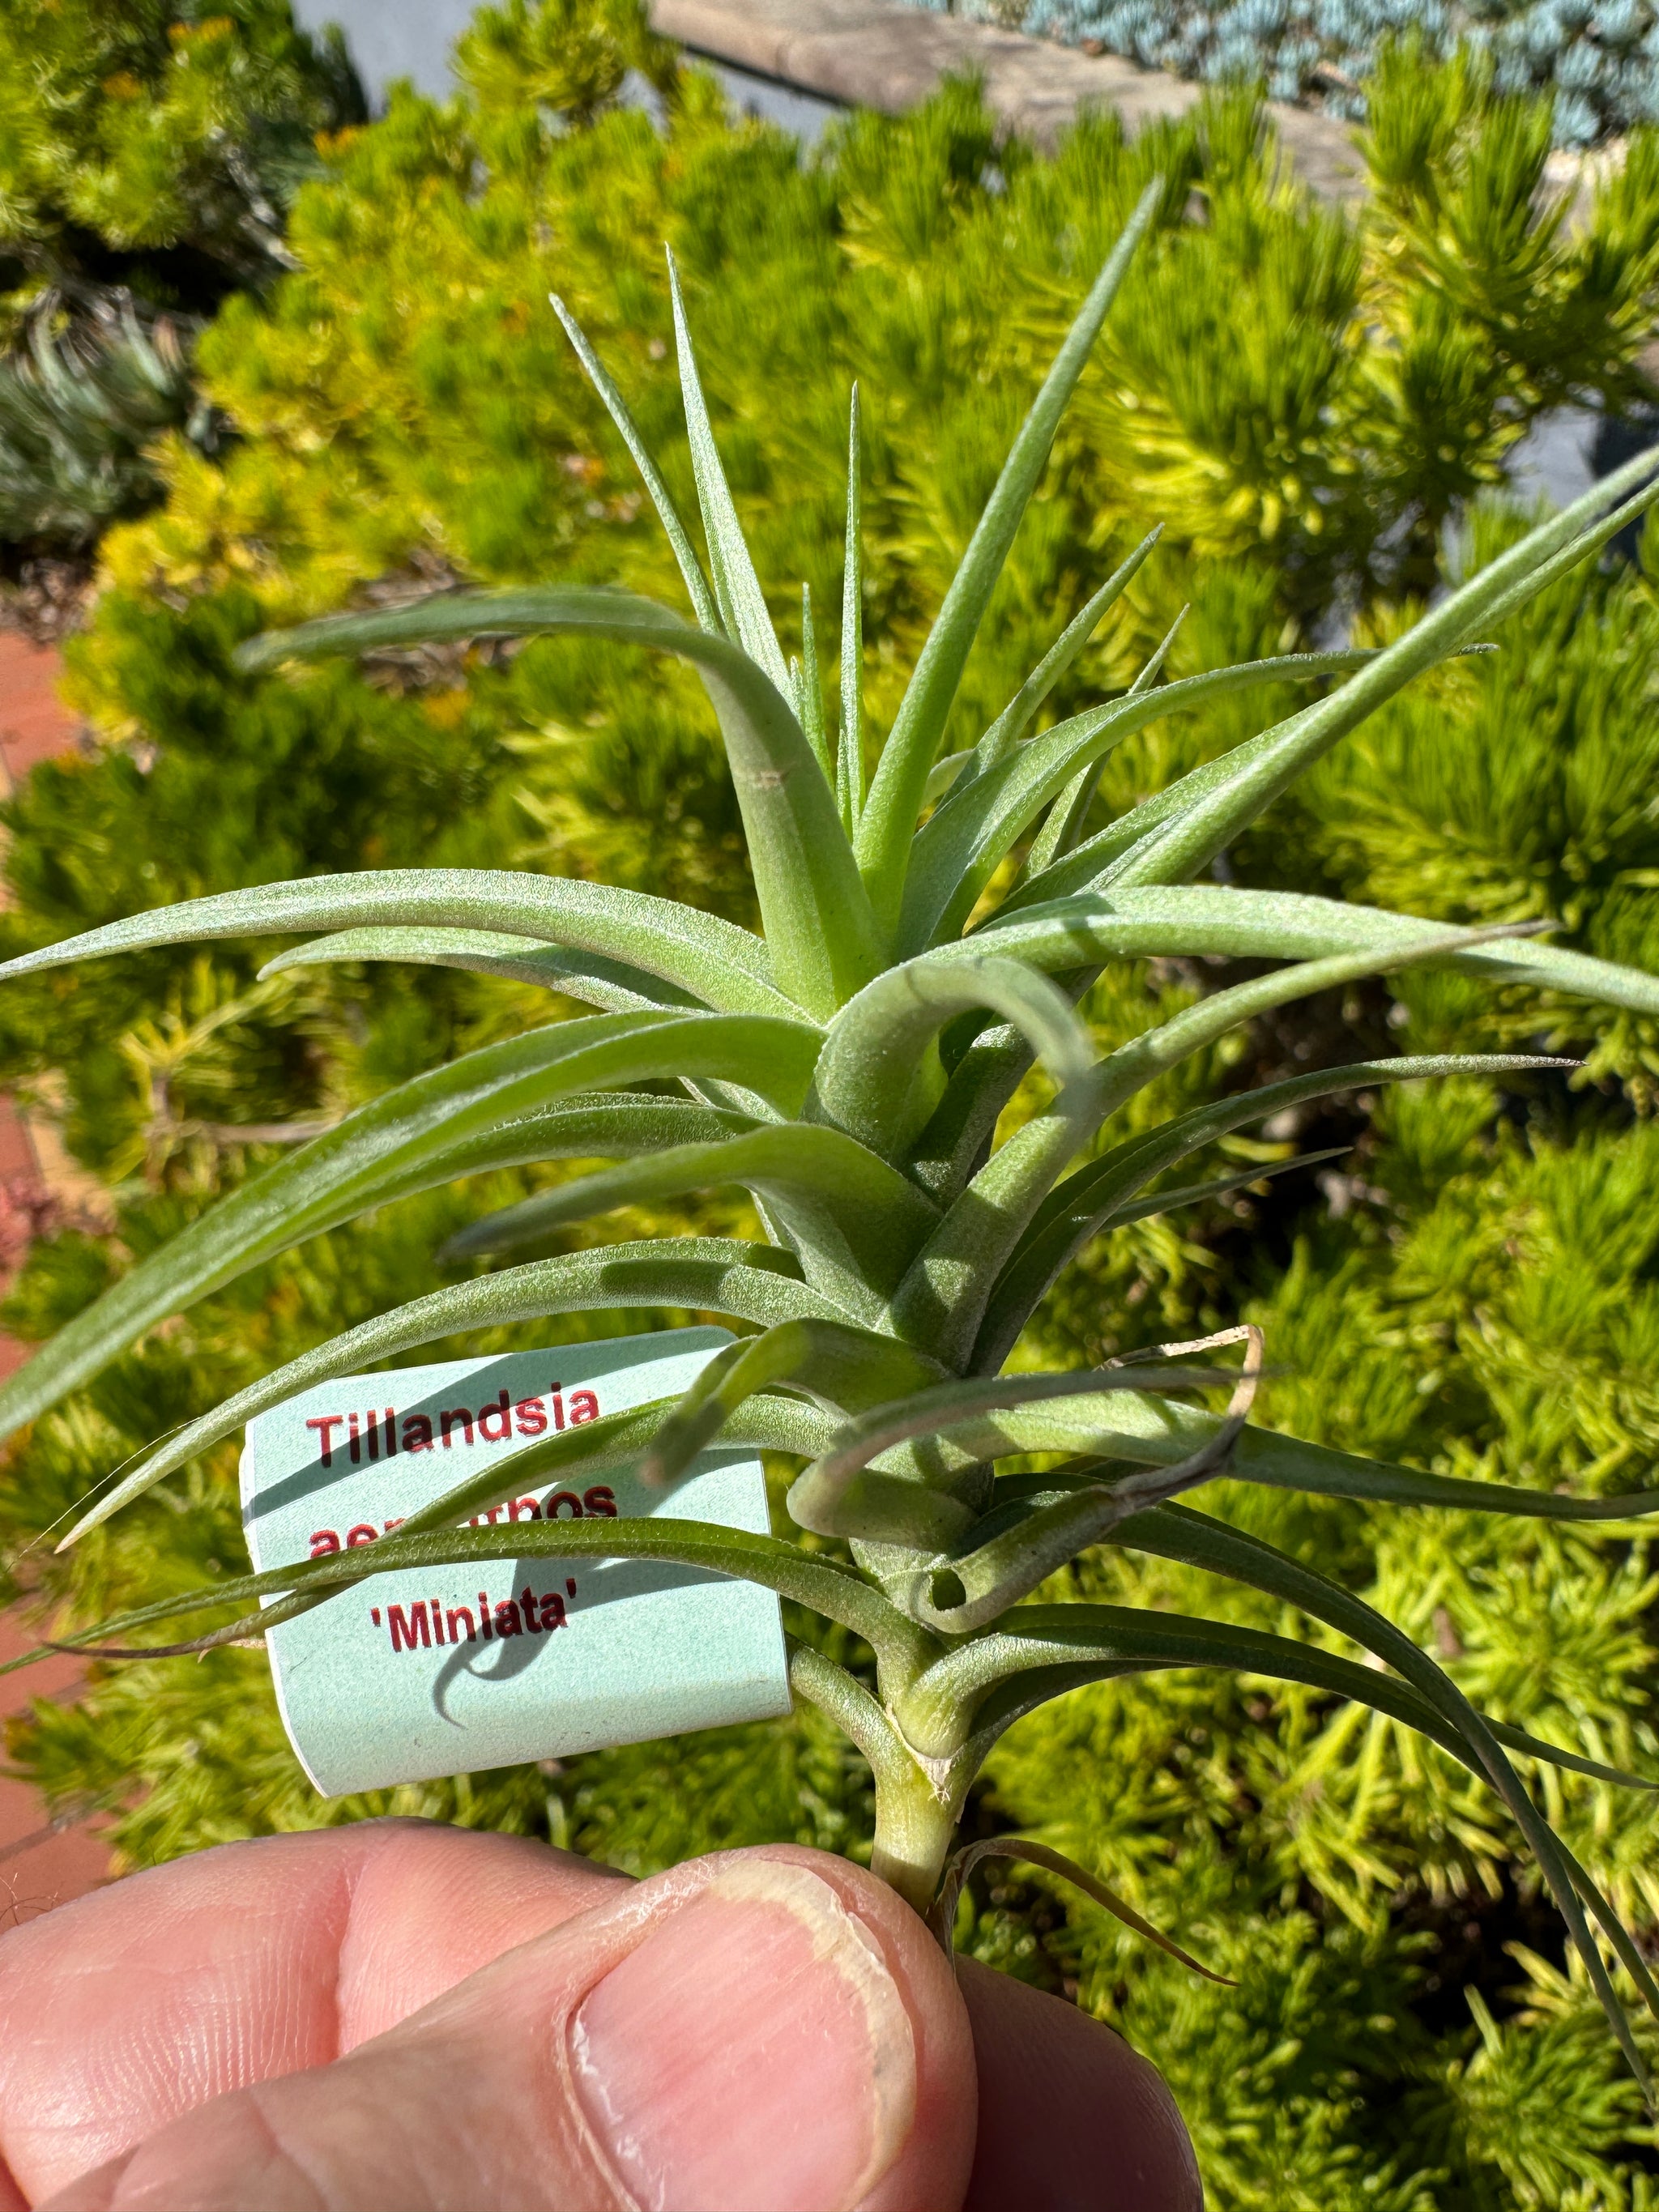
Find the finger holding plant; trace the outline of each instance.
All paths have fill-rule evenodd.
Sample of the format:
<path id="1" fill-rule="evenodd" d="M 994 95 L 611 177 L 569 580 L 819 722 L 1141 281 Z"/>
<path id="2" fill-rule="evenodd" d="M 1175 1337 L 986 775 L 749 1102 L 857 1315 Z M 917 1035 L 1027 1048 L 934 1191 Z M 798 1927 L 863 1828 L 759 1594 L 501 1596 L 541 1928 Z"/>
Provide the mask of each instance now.
<path id="1" fill-rule="evenodd" d="M 1158 1668 L 1227 1668 L 1304 1683 L 1408 1723 L 1492 1784 L 1526 1835 L 1633 2068 L 1643 2064 L 1591 1923 L 1656 2014 L 1659 1988 L 1605 1899 L 1535 1808 L 1510 1753 L 1635 1782 L 1482 1717 L 1440 1667 L 1376 1611 L 1273 1547 L 1178 1500 L 1219 1475 L 1333 1497 L 1609 1522 L 1653 1510 L 1659 1492 L 1592 1501 L 1379 1465 L 1249 1425 L 1264 1347 L 1248 1329 L 1079 1374 L 1007 1371 L 1024 1326 L 1061 1273 L 1110 1229 L 1259 1176 L 1168 1188 L 1158 1179 L 1226 1133 L 1315 1097 L 1393 1082 L 1560 1066 L 1535 1057 L 1452 1055 L 1364 1061 L 1231 1095 L 1148 1127 L 1116 1119 L 1155 1078 L 1265 1011 L 1355 980 L 1425 963 L 1659 1012 L 1659 978 L 1540 943 L 1522 929 L 1465 930 L 1322 898 L 1225 888 L 1194 880 L 1301 775 L 1416 676 L 1460 652 L 1659 499 L 1659 452 L 1641 455 L 1464 584 L 1386 650 L 1284 655 L 1160 684 L 1161 652 L 1126 694 L 1030 734 L 1045 700 L 1154 546 L 1150 537 L 1104 584 L 972 749 L 940 758 L 963 671 L 1069 398 L 1161 195 L 1153 184 L 1091 288 L 1008 456 L 868 775 L 861 683 L 859 405 L 852 403 L 838 733 L 826 728 L 809 600 L 800 661 L 786 660 L 722 471 L 672 260 L 675 327 L 707 565 L 607 373 L 561 305 L 565 328 L 641 472 L 680 565 L 693 619 L 625 592 L 561 587 L 444 593 L 394 612 L 331 617 L 244 647 L 246 667 L 435 640 L 580 632 L 677 655 L 697 670 L 719 721 L 746 832 L 760 933 L 638 891 L 507 871 L 362 871 L 200 898 L 118 922 L 9 963 L 11 975 L 123 950 L 218 937 L 317 933 L 266 971 L 343 959 L 436 962 L 544 984 L 596 1009 L 474 1051 L 379 1098 L 242 1188 L 128 1273 L 0 1389 L 0 1426 L 12 1430 L 95 1374 L 146 1329 L 285 1249 L 399 1197 L 510 1164 L 602 1162 L 462 1232 L 450 1256 L 512 1256 L 617 1208 L 737 1186 L 754 1198 L 762 1238 L 651 1238 L 506 1266 L 371 1320 L 253 1384 L 154 1450 L 79 1522 L 70 1543 L 213 1443 L 301 1389 L 458 1333 L 611 1305 L 714 1311 L 746 1327 L 684 1394 L 541 1439 L 459 1486 L 374 1546 L 154 1603 L 76 1639 L 100 1645 L 211 1607 L 238 1617 L 177 1650 L 250 1638 L 387 1570 L 536 1554 L 657 1559 L 750 1579 L 854 1632 L 875 1656 L 875 1687 L 803 1644 L 790 1679 L 859 1745 L 876 1777 L 875 1870 L 945 1923 L 964 1867 L 951 1850 L 966 1792 L 998 1736 L 1025 1712 L 1085 1682 Z M 547 1477 L 569 1482 L 629 1463 L 666 1486 L 713 1443 L 792 1455 L 791 1518 L 843 1553 L 678 1519 L 472 1528 L 467 1518 Z M 1102 1542 L 1182 1561 L 1267 1593 L 1358 1646 L 1367 1662 L 1216 1620 L 1032 1598 L 1050 1574 Z M 1092 832 L 1096 780 L 1108 752 L 1156 719 L 1255 686 L 1332 678 L 1325 695 Z M 1075 1006 L 1111 961 L 1146 956 L 1277 962 L 1101 1056 Z M 1035 1066 L 1048 1079 L 1049 1103 L 999 1144 L 1002 1110 Z M 1091 1894 L 1162 1942 L 1089 1876 Z"/>

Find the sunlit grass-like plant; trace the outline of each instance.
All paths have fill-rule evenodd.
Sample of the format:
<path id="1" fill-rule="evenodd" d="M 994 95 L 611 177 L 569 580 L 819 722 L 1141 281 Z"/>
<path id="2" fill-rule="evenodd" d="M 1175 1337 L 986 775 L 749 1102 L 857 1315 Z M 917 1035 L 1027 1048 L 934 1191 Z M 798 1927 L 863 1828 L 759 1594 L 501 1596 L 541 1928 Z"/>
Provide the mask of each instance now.
<path id="1" fill-rule="evenodd" d="M 636 461 L 677 556 L 695 619 L 622 592 L 558 587 L 442 594 L 397 611 L 330 618 L 245 647 L 246 666 L 417 642 L 574 631 L 680 655 L 698 669 L 718 716 L 748 836 L 762 933 L 653 896 L 573 880 L 491 871 L 362 871 L 200 898 L 117 923 L 9 963 L 17 974 L 101 953 L 222 936 L 327 931 L 271 964 L 394 959 L 449 964 L 542 985 L 601 1010 L 497 1042 L 401 1085 L 238 1190 L 123 1278 L 0 1391 L 0 1426 L 27 1422 L 167 1316 L 285 1249 L 402 1195 L 515 1164 L 605 1161 L 465 1231 L 454 1255 L 508 1254 L 619 1207 L 734 1185 L 752 1194 L 765 1241 L 670 1237 L 598 1245 L 464 1281 L 349 1331 L 239 1394 L 160 1446 L 85 1515 L 67 1542 L 295 1391 L 459 1333 L 604 1306 L 714 1311 L 747 1326 L 685 1394 L 540 1441 L 452 1491 L 375 1546 L 149 1605 L 79 1638 L 99 1644 L 211 1606 L 241 1616 L 177 1650 L 255 1636 L 377 1571 L 535 1553 L 653 1558 L 753 1579 L 857 1635 L 874 1654 L 876 1688 L 802 1644 L 791 1678 L 866 1754 L 876 1778 L 876 1870 L 944 1926 L 965 1864 L 951 1849 L 967 1790 L 1000 1733 L 1043 1701 L 1086 1682 L 1158 1668 L 1226 1668 L 1310 1685 L 1410 1723 L 1492 1785 L 1528 1839 L 1633 2066 L 1642 2063 L 1591 1923 L 1657 2014 L 1659 1987 L 1607 1902 L 1534 1806 L 1510 1752 L 1621 1782 L 1632 1778 L 1483 1718 L 1417 1644 L 1358 1598 L 1261 1540 L 1175 1500 L 1218 1475 L 1335 1497 L 1597 1522 L 1649 1510 L 1659 1494 L 1589 1500 L 1382 1466 L 1247 1425 L 1261 1348 L 1248 1329 L 1238 1369 L 1196 1363 L 1220 1338 L 1077 1374 L 1005 1371 L 1026 1322 L 1064 1267 L 1103 1231 L 1260 1175 L 1172 1189 L 1159 1179 L 1223 1134 L 1314 1097 L 1402 1080 L 1558 1065 L 1528 1057 L 1401 1057 L 1307 1073 L 1116 1137 L 1111 1121 L 1158 1074 L 1263 1012 L 1350 981 L 1423 963 L 1659 1012 L 1659 979 L 1502 932 L 1454 929 L 1372 908 L 1193 882 L 1290 784 L 1383 702 L 1596 549 L 1659 495 L 1659 453 L 1643 456 L 1492 562 L 1385 650 L 1285 656 L 1158 685 L 1161 653 L 1125 694 L 1031 736 L 1039 709 L 1152 548 L 1149 537 L 1099 589 L 971 751 L 938 757 L 966 659 L 1072 392 L 1158 196 L 1152 186 L 1093 286 L 1014 444 L 865 783 L 857 395 L 852 410 L 838 734 L 827 731 L 808 605 L 800 664 L 787 664 L 716 453 L 672 264 L 680 376 L 708 561 L 705 568 L 617 390 L 561 307 L 569 336 Z M 847 1553 L 678 1519 L 458 1526 L 530 1484 L 631 1464 L 666 1486 L 714 1442 L 794 1455 L 792 1518 Z M 1110 1541 L 1251 1584 L 1347 1638 L 1372 1663 L 1219 1621 L 1109 1607 L 1021 1602 L 1080 1551 Z M 1091 834 L 1090 813 L 1105 755 L 1155 718 L 1255 686 L 1333 676 L 1335 689 Z M 1100 1057 L 1074 1006 L 1107 963 L 1159 954 L 1277 961 Z M 1038 1063 L 1053 1095 L 999 1146 L 1002 1111 Z"/>

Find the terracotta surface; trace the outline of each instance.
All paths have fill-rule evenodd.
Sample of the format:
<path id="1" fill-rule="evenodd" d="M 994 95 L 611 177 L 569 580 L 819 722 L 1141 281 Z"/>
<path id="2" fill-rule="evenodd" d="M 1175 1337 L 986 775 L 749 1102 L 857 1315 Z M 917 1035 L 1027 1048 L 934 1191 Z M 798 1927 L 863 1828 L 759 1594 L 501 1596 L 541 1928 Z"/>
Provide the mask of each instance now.
<path id="1" fill-rule="evenodd" d="M 82 1822 L 54 1828 L 42 1800 L 30 1786 L 0 1774 L 0 1931 L 83 1893 L 108 1877 L 108 1854 L 94 1827 Z M 59 656 L 14 634 L 0 633 L 0 786 L 8 789 L 36 763 L 68 749 L 75 738 L 76 722 L 56 695 Z M 45 1194 L 40 1165 L 27 1129 L 9 1099 L 0 1096 L 0 1275 L 15 1266 L 26 1242 L 32 1206 Z M 80 1676 L 73 1660 L 53 1659 L 21 1674 L 0 1677 L 0 1724 L 38 1698 L 73 1698 Z M 40 1625 L 17 1608 L 0 1614 L 0 1662 L 17 1655 L 37 1642 Z M 9 1373 L 27 1356 L 28 1347 L 0 1335 L 0 1376 Z"/>
<path id="2" fill-rule="evenodd" d="M 16 633 L 0 632 L 0 766 L 8 789 L 36 763 L 72 748 L 77 725 L 56 693 L 62 663 L 56 649 L 34 645 Z"/>
<path id="3" fill-rule="evenodd" d="M 9 1098 L 0 1097 L 0 1184 L 19 1179 L 29 1182 L 39 1178 L 39 1168 L 28 1133 Z M 24 1349 L 11 1340 L 0 1336 L 0 1377 L 11 1372 L 24 1356 Z"/>
<path id="4" fill-rule="evenodd" d="M 93 1825 L 82 1822 L 54 1828 L 38 1794 L 25 1783 L 0 1777 L 0 1933 L 88 1891 L 109 1876 L 108 1852 Z M 73 1660 L 54 1657 L 22 1674 L 0 1677 L 0 1722 L 41 1698 L 73 1698 L 79 1686 L 79 1671 Z M 18 1655 L 37 1641 L 37 1626 L 15 1610 L 0 1616 L 0 1662 Z"/>

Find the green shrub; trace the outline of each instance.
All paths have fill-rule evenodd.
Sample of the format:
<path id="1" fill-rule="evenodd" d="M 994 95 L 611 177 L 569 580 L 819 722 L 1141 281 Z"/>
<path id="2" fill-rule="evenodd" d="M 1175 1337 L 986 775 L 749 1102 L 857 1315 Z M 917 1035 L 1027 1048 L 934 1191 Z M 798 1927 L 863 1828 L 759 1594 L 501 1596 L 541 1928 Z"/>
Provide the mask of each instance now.
<path id="1" fill-rule="evenodd" d="M 291 233 L 302 265 L 261 307 L 232 301 L 203 349 L 212 393 L 246 434 L 216 465 L 177 446 L 168 507 L 106 544 L 109 589 L 77 656 L 78 692 L 108 739 L 98 761 L 40 773 L 13 809 L 9 951 L 155 902 L 291 873 L 437 859 L 611 875 L 620 860 L 641 886 L 748 917 L 728 788 L 693 696 L 655 677 L 648 702 L 586 647 L 381 662 L 365 682 L 342 671 L 298 681 L 237 676 L 228 647 L 261 623 L 462 574 L 492 582 L 558 571 L 673 589 L 619 449 L 539 303 L 556 281 L 617 368 L 680 498 L 690 477 L 678 442 L 656 240 L 673 242 L 693 294 L 717 428 L 762 571 L 836 605 L 839 434 L 845 380 L 865 379 L 870 582 L 866 611 L 872 716 L 879 726 L 1069 303 L 1058 240 L 1085 259 L 1155 160 L 1172 178 L 1169 220 L 1127 295 L 1115 349 L 1088 380 L 964 683 L 959 727 L 994 708 L 1144 518 L 1173 514 L 1118 628 L 1081 662 L 1053 711 L 1125 679 L 1181 604 L 1198 610 L 1176 641 L 1172 674 L 1292 642 L 1352 600 L 1426 580 L 1438 522 L 1557 391 L 1525 324 L 1492 348 L 1525 173 L 1486 145 L 1512 127 L 1467 116 L 1431 221 L 1399 217 L 1412 261 L 1277 198 L 1236 104 L 1127 156 L 1108 123 L 1079 131 L 1052 166 L 994 148 L 988 121 L 957 90 L 903 124 L 850 122 L 820 166 L 798 172 L 787 148 L 753 130 L 731 131 L 696 81 L 665 141 L 635 117 L 564 136 L 503 94 L 488 108 L 410 101 L 338 151 Z M 1047 1834 L 1243 1978 L 1236 1994 L 1191 1984 L 1086 1907 L 1038 1940 L 1053 1911 L 1030 1887 L 976 1890 L 970 1942 L 1036 1977 L 1075 1975 L 1173 2073 L 1222 2204 L 1638 2204 L 1638 2114 L 1587 2025 L 1510 1830 L 1385 1723 L 1267 1684 L 1233 1692 L 1189 1677 L 1084 1691 L 1009 1738 L 977 1818 Z M 1641 1242 L 1611 1236 L 1651 1148 L 1607 1084 L 1307 1121 L 1297 1149 L 1344 1146 L 1339 1182 L 1304 1174 L 1110 1239 L 1042 1322 L 1042 1356 L 1098 1355 L 1231 1321 L 1242 1307 L 1271 1330 L 1273 1418 L 1302 1432 L 1456 1474 L 1638 1487 L 1645 1412 Z M 1494 671 L 1457 671 L 1332 761 L 1323 780 L 1232 855 L 1250 879 L 1349 894 L 1456 919 L 1496 911 L 1494 884 L 1542 908 L 1589 883 L 1568 918 L 1582 943 L 1641 963 L 1658 863 L 1597 750 L 1650 668 L 1647 586 L 1580 577 L 1557 588 L 1546 620 L 1508 640 L 1529 676 L 1492 708 Z M 433 971 L 334 975 L 304 999 L 243 1006 L 253 962 L 215 946 L 13 986 L 0 1007 L 11 1060 L 58 1099 L 79 1151 L 125 1175 L 119 1239 L 82 1232 L 44 1246 L 18 1303 L 40 1334 L 241 1166 L 222 1127 L 307 1119 L 383 1088 L 524 1013 L 503 987 Z M 1460 1680 L 1528 1727 L 1595 1756 L 1650 1756 L 1651 1660 L 1639 1568 L 1566 1539 L 1291 1502 L 1262 1533 L 1407 1619 Z M 16 1542 L 176 1420 L 344 1324 L 436 1284 L 429 1252 L 453 1223 L 514 1193 L 470 1188 L 328 1238 L 147 1340 L 13 1461 L 1 1510 Z M 125 1804 L 118 1834 L 136 1861 L 246 1830 L 352 1816 L 307 1800 L 251 1654 L 107 1674 L 72 1714 L 47 1711 L 19 1753 L 64 1798 Z M 568 1835 L 621 1864 L 763 1831 L 836 1844 L 867 1831 L 866 1784 L 806 1722 L 399 1795 L 445 1816 Z M 1191 1095 L 1491 1020 L 1494 1041 L 1517 1036 L 1514 1007 L 1448 979 L 1316 1005 L 1294 1028 L 1267 1024 L 1194 1077 Z M 222 1455 L 70 1555 L 82 1620 L 239 1559 L 229 1469 Z M 1592 247 L 1559 242 L 1561 283 L 1627 301 L 1582 383 L 1618 385 L 1646 333 L 1652 192 L 1635 181 L 1603 200 Z M 1556 1808 L 1587 1859 L 1644 1928 L 1646 1815 L 1577 1782 Z M 1125 748 L 1107 778 L 1114 811 L 1243 733 L 1224 709 Z M 1641 1097 L 1649 1045 L 1616 1019 L 1581 1039 Z M 1090 1011 L 1103 1038 L 1146 1025 L 1155 1006 L 1138 969 Z M 1483 769 L 1497 732 L 1553 780 L 1510 789 Z M 1206 356 L 1203 308 L 1219 292 L 1252 336 L 1246 348 Z M 1593 851 L 1565 863 L 1564 825 L 1600 807 Z M 1292 1140 L 1277 1131 L 1217 1169 L 1272 1164 Z M 1474 381 L 1453 436 L 1430 438 L 1440 400 Z M 1158 1004 L 1204 988 L 1202 969 L 1160 970 Z M 1215 1603 L 1173 1568 L 1158 1587 L 1185 1608 Z M 170 1125 L 155 1113 L 149 1069 L 168 1062 Z M 1109 1596 L 1123 1562 L 1103 1554 L 1088 1595 Z M 781 380 L 794 398 L 786 418 L 759 398 Z M 1177 220 L 1190 186 L 1213 218 Z"/>
<path id="2" fill-rule="evenodd" d="M 337 30 L 314 40 L 295 28 L 287 0 L 229 0 L 210 6 L 135 0 L 114 9 L 94 0 L 8 0 L 0 13 L 0 286 L 14 314 L 46 285 L 74 297 L 84 287 L 124 286 L 155 305 L 199 312 L 234 288 L 288 265 L 281 227 L 295 187 L 316 169 L 315 136 L 363 121 L 362 96 Z"/>
<path id="3" fill-rule="evenodd" d="M 336 29 L 314 40 L 295 27 L 287 0 L 232 0 L 225 6 L 104 5 L 94 0 L 7 0 L 0 9 L 0 543 L 19 554 L 81 556 L 109 521 L 153 504 L 159 488 L 143 449 L 164 428 L 212 450 L 221 425 L 192 390 L 186 355 L 198 320 L 235 287 L 264 283 L 289 263 L 281 234 L 295 188 L 319 168 L 317 137 L 364 120 L 363 96 Z"/>

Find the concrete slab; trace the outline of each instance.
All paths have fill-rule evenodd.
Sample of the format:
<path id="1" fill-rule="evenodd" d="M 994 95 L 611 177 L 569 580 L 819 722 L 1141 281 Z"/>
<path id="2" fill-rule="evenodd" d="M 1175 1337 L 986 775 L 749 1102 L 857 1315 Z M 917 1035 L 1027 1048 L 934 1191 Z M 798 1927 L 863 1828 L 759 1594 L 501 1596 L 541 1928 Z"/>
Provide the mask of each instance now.
<path id="1" fill-rule="evenodd" d="M 990 103 L 1011 130 L 1048 147 L 1089 102 L 1114 106 L 1133 132 L 1156 117 L 1183 115 L 1200 96 L 1200 87 L 1113 56 L 1097 55 L 893 0 L 651 0 L 656 27 L 707 59 L 841 106 L 864 106 L 894 114 L 925 99 L 947 73 L 975 70 L 983 75 Z M 475 0 L 295 0 L 295 19 L 311 29 L 338 22 L 375 106 L 382 106 L 389 82 L 405 76 L 437 99 L 453 93 L 449 47 L 471 18 Z M 1276 102 L 1269 109 L 1300 179 L 1324 197 L 1349 199 L 1364 189 L 1346 125 L 1310 110 Z M 739 84 L 731 88 L 736 106 L 767 106 Z M 777 118 L 807 137 L 819 118 Z"/>
<path id="2" fill-rule="evenodd" d="M 1094 56 L 1019 33 L 904 4 L 904 0 L 651 0 L 655 27 L 702 55 L 835 100 L 896 114 L 925 99 L 946 74 L 974 71 L 983 76 L 988 102 L 1010 129 L 1048 147 L 1088 104 L 1115 107 L 1132 133 L 1157 118 L 1183 116 L 1202 95 L 1200 87 L 1112 56 Z M 1271 102 L 1269 110 L 1299 179 L 1326 198 L 1347 199 L 1363 192 L 1363 174 L 1348 126 L 1310 110 Z"/>

